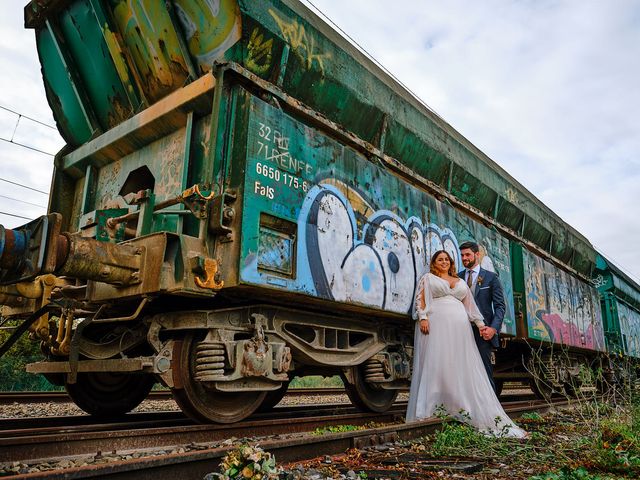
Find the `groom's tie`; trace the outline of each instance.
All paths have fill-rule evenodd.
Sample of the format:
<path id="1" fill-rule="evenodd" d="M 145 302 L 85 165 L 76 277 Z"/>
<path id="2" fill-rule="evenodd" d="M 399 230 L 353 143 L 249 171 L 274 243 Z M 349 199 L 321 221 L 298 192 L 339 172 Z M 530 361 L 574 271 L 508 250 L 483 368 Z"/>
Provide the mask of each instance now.
<path id="1" fill-rule="evenodd" d="M 468 270 L 467 275 L 467 284 L 470 289 L 471 289 L 472 285 L 473 275 L 473 270 Z"/>

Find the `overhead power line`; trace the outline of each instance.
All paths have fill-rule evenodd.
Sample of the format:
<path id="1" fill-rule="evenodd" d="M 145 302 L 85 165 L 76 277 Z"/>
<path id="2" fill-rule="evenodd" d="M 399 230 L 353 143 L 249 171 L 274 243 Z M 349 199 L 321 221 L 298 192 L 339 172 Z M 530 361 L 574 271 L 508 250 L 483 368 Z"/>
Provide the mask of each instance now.
<path id="1" fill-rule="evenodd" d="M 33 203 L 19 199 L 8 196 L 7 196 L 0 194 L 0 197 L 14 201 L 30 205 L 42 208 L 47 208 L 46 206 L 38 204 Z"/>
<path id="2" fill-rule="evenodd" d="M 17 142 L 12 139 L 8 139 L 1 137 L 0 136 L 0 140 L 19 146 L 50 156 L 55 156 L 55 154 L 50 153 L 28 145 Z"/>
<path id="3" fill-rule="evenodd" d="M 21 215 L 13 214 L 6 212 L 0 211 L 0 214 L 23 219 L 28 220 L 33 220 L 32 218 L 26 217 Z"/>
<path id="4" fill-rule="evenodd" d="M 31 187 L 21 184 L 20 183 L 5 179 L 0 177 L 0 181 L 2 181 L 18 186 L 47 195 L 49 195 L 49 192 L 44 191 Z"/>
<path id="5" fill-rule="evenodd" d="M 401 86 L 422 105 L 435 115 L 442 119 L 442 117 L 432 108 L 416 93 L 405 84 L 395 75 L 391 72 L 379 61 L 361 45 L 339 26 L 326 14 L 310 0 L 305 0 L 305 2 L 315 9 L 320 15 L 338 31 L 342 34 L 341 35 L 355 46 L 365 55 Z"/>
<path id="6" fill-rule="evenodd" d="M 41 121 L 28 116 L 22 114 L 6 107 L 2 105 L 0 105 L 0 109 L 2 109 L 10 112 L 21 117 L 23 117 L 27 119 L 52 129 L 57 130 L 56 127 L 53 126 Z"/>
<path id="7" fill-rule="evenodd" d="M 19 125 L 21 119 L 24 118 L 41 125 L 52 129 L 57 130 L 56 128 L 46 123 L 31 117 L 22 114 L 4 106 L 0 104 L 0 109 L 7 111 L 17 116 L 17 118 L 11 138 L 9 139 L 0 136 L 0 140 L 10 143 L 50 156 L 54 156 L 54 154 L 45 151 L 32 146 L 21 143 L 14 140 L 15 135 Z"/>

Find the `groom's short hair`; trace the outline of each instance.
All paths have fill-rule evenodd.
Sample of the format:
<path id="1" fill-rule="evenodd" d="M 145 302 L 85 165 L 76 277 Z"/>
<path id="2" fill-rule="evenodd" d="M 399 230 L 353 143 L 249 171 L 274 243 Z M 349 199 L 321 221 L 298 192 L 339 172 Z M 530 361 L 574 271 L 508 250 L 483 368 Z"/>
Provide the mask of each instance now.
<path id="1" fill-rule="evenodd" d="M 478 253 L 479 251 L 479 247 L 477 243 L 471 241 L 467 241 L 459 245 L 459 250 L 467 249 L 471 249 L 474 253 Z"/>

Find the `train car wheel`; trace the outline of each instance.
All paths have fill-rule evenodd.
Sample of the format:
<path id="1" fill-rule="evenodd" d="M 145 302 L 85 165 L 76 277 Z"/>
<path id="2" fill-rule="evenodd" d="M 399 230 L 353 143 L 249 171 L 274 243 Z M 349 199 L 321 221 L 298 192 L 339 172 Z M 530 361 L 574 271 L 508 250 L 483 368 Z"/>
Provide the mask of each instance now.
<path id="1" fill-rule="evenodd" d="M 365 381 L 361 366 L 356 367 L 352 367 L 352 371 L 354 379 L 354 384 L 349 383 L 346 378 L 342 376 L 343 381 L 347 395 L 354 406 L 360 410 L 379 413 L 387 411 L 397 398 L 398 391 L 374 387 Z"/>
<path id="2" fill-rule="evenodd" d="M 542 400 L 550 401 L 554 393 L 554 388 L 550 385 L 543 379 L 537 376 L 531 379 L 530 384 L 531 389 L 536 397 Z"/>
<path id="3" fill-rule="evenodd" d="M 195 349 L 200 340 L 192 334 L 186 336 L 184 340 L 175 342 L 173 357 L 173 370 L 174 382 L 181 388 L 173 388 L 172 392 L 175 400 L 185 414 L 199 422 L 232 423 L 239 421 L 247 417 L 257 410 L 263 402 L 266 396 L 266 392 L 260 391 L 220 392 L 208 386 L 206 382 L 201 382 L 195 379 L 194 357 Z"/>
<path id="4" fill-rule="evenodd" d="M 89 414 L 97 416 L 109 416 L 125 414 L 139 405 L 148 395 L 156 381 L 154 375 L 144 374 L 135 374 L 115 372 L 87 372 L 78 374 L 76 383 L 66 383 L 65 387 L 67 392 L 76 405 Z"/>
<path id="5" fill-rule="evenodd" d="M 272 409 L 283 399 L 287 392 L 289 386 L 289 382 L 283 382 L 282 386 L 276 390 L 266 392 L 266 395 L 264 400 L 258 409 L 258 411 L 262 412 L 266 412 Z"/>

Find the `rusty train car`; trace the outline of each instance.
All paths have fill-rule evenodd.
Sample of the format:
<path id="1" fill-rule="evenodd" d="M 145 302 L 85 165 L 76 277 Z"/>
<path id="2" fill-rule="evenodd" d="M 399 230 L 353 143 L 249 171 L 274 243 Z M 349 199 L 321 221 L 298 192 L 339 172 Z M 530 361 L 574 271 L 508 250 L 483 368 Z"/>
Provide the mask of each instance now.
<path id="1" fill-rule="evenodd" d="M 25 8 L 25 26 L 34 30 L 49 104 L 67 145 L 56 155 L 48 214 L 16 229 L 0 228 L 0 300 L 3 316 L 19 324 L 0 354 L 24 331 L 41 344 L 45 359 L 26 368 L 64 386 L 80 408 L 96 416 L 123 413 L 137 407 L 157 381 L 170 388 L 183 411 L 202 422 L 234 422 L 280 401 L 293 375 L 342 375 L 351 402 L 363 409 L 383 412 L 410 381 L 413 335 L 411 312 L 416 282 L 426 270 L 431 252 L 444 247 L 459 261 L 458 243 L 474 239 L 482 246 L 483 266 L 498 272 L 506 292 L 507 310 L 496 368 L 496 380 L 529 380 L 541 395 L 575 387 L 578 379 L 613 372 L 611 352 L 638 358 L 639 286 L 606 262 L 586 240 L 472 144 L 297 0 L 244 1 L 240 0 L 32 0 Z"/>

